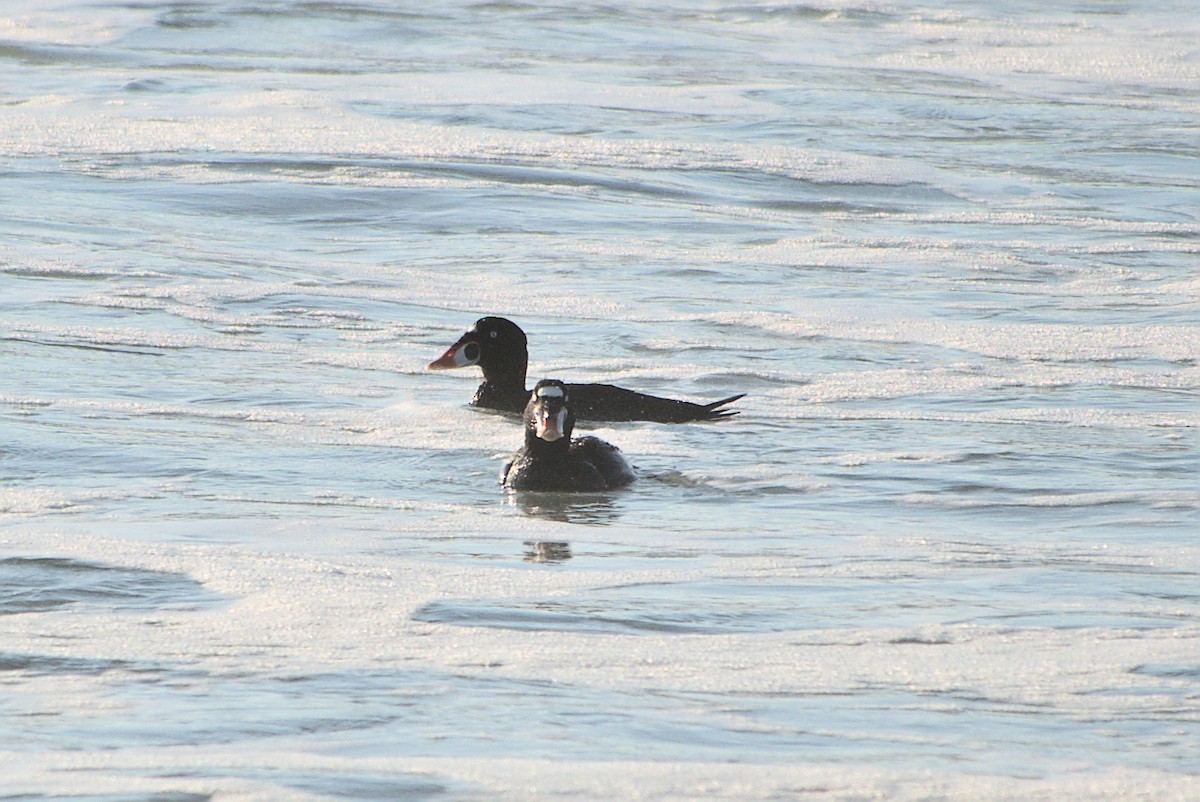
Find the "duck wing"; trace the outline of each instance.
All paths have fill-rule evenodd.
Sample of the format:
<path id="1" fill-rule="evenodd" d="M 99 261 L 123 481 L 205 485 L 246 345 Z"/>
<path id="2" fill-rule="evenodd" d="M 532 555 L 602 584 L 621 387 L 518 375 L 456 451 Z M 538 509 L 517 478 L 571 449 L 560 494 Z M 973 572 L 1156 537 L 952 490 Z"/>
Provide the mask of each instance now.
<path id="1" fill-rule="evenodd" d="M 631 483 L 635 478 L 635 474 L 618 447 L 592 435 L 572 440 L 571 449 L 572 457 L 591 465 L 603 480 L 607 489 L 622 487 Z"/>

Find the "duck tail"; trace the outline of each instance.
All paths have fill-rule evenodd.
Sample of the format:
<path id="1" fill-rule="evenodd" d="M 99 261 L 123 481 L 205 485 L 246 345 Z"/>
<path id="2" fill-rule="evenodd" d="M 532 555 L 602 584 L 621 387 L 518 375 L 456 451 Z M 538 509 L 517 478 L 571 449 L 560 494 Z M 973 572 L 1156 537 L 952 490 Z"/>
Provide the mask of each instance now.
<path id="1" fill-rule="evenodd" d="M 723 407 L 745 397 L 746 393 L 742 393 L 709 403 L 700 405 L 706 415 L 705 419 L 714 420 L 726 418 L 739 414 L 740 410 L 732 410 L 720 409 Z"/>

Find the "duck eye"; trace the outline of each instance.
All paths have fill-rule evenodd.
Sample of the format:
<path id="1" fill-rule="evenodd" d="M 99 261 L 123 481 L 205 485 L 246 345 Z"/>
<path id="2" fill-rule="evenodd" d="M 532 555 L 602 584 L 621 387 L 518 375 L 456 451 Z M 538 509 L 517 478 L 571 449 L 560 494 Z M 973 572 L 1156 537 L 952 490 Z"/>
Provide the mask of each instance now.
<path id="1" fill-rule="evenodd" d="M 478 360 L 480 355 L 480 347 L 478 343 L 470 342 L 463 347 L 463 354 L 466 360 L 470 362 L 474 362 Z"/>
<path id="2" fill-rule="evenodd" d="M 491 331 L 488 336 L 492 339 L 496 339 L 498 335 L 498 331 Z"/>

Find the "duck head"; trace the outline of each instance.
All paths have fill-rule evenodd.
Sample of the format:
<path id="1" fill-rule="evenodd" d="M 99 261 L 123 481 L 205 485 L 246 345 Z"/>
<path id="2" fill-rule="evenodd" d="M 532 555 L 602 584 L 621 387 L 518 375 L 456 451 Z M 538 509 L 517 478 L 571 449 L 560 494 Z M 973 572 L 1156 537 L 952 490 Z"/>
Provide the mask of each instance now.
<path id="1" fill-rule="evenodd" d="M 492 373 L 517 376 L 523 385 L 528 360 L 527 341 L 525 334 L 517 325 L 508 319 L 490 316 L 481 318 L 469 329 L 439 358 L 428 364 L 428 368 L 433 370 L 448 369 L 477 365 L 484 371 L 485 377 Z"/>
<path id="2" fill-rule="evenodd" d="M 559 380 L 542 380 L 534 387 L 524 413 L 527 442 L 531 437 L 550 443 L 565 440 L 568 444 L 576 419 L 570 408 L 566 385 Z"/>

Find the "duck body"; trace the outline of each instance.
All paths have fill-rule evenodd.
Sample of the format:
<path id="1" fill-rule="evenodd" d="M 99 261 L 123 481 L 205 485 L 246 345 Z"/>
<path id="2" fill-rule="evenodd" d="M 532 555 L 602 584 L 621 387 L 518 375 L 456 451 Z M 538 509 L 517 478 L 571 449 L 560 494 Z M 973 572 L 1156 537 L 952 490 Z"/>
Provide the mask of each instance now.
<path id="1" fill-rule="evenodd" d="M 472 399 L 472 405 L 518 414 L 522 414 L 530 398 L 530 392 L 525 386 L 528 363 L 527 337 L 513 321 L 497 317 L 483 317 L 439 358 L 429 364 L 429 369 L 446 369 L 476 365 L 483 371 L 484 379 Z M 565 384 L 570 395 L 572 409 L 578 420 L 599 421 L 648 421 L 674 423 L 722 419 L 738 413 L 723 407 L 744 396 L 740 394 L 705 404 L 654 396 L 608 384 Z"/>
<path id="2" fill-rule="evenodd" d="M 571 435 L 575 422 L 569 385 L 553 380 L 543 380 L 536 385 L 522 414 L 525 431 L 524 444 L 500 473 L 501 484 L 510 489 L 525 491 L 593 492 L 615 489 L 630 484 L 636 476 L 617 447 L 597 437 L 589 436 L 573 439 Z"/>

